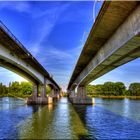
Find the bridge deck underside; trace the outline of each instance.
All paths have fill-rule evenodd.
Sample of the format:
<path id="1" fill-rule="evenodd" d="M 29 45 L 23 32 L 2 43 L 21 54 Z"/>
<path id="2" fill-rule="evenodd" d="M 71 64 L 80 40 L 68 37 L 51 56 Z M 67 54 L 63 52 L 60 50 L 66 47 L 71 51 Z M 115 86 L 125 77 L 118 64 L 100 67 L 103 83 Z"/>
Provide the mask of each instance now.
<path id="1" fill-rule="evenodd" d="M 68 88 L 69 89 L 77 78 L 78 78 L 79 75 L 83 70 L 89 63 L 94 56 L 96 56 L 97 53 L 100 48 L 104 45 L 117 29 L 130 14 L 135 9 L 139 2 L 135 1 L 126 1 L 128 2 L 122 1 L 105 1 L 100 11 L 92 28 L 80 56 L 74 70 L 69 83 Z M 113 59 L 117 59 L 122 56 L 116 56 L 114 55 L 115 58 L 110 58 Z M 111 67 L 117 67 L 117 63 L 116 66 L 111 65 L 113 66 Z M 102 67 L 106 67 L 104 66 L 102 65 Z M 92 78 L 92 73 L 91 76 Z M 104 71 L 103 73 L 105 73 Z"/>
<path id="2" fill-rule="evenodd" d="M 96 68 L 92 70 L 88 76 L 83 80 L 81 84 L 83 84 L 84 85 L 89 83 L 101 76 L 110 71 L 122 65 L 139 57 L 140 57 L 140 37 L 139 35 L 135 37 L 125 44 L 124 46 L 119 49 L 105 60 L 103 62 L 99 63 L 99 64 Z"/>
<path id="3" fill-rule="evenodd" d="M 55 84 L 58 89 L 60 88 L 57 84 L 51 77 L 49 74 L 43 67 L 30 53 L 16 38 L 7 28 L 7 27 L 0 22 L 0 45 L 1 45 L 10 51 L 10 54 L 17 57 L 25 62 L 29 65 L 34 69 L 44 76 L 54 84 Z M 10 68 L 12 68 L 13 66 L 9 63 L 5 61 L 7 60 L 1 60 L 1 65 L 5 66 L 5 67 L 10 65 Z M 21 75 L 22 74 L 26 75 L 24 71 L 18 69 L 18 72 L 20 72 L 22 71 Z M 28 77 L 34 81 L 32 77 L 28 75 Z M 15 66 L 13 70 L 14 71 L 16 69 Z"/>
<path id="4" fill-rule="evenodd" d="M 72 75 L 69 83 L 68 88 L 68 90 L 77 78 L 78 76 L 89 63 L 93 57 L 97 54 L 98 50 L 104 45 L 116 30 L 130 14 L 138 4 L 138 2 L 134 1 L 124 2 L 126 1 L 115 1 L 111 2 L 109 1 L 105 1 L 101 9 L 95 22 L 93 26 L 86 42 L 79 58 L 75 68 Z M 111 58 L 113 62 L 113 59 L 117 61 L 121 56 L 114 55 L 113 58 Z M 112 67 L 117 67 L 117 62 L 115 66 L 112 63 Z M 102 67 L 105 67 L 104 64 L 102 64 Z M 120 65 L 119 63 L 118 65 Z M 99 71 L 98 69 L 97 71 Z M 103 73 L 105 73 L 104 71 Z M 92 77 L 92 74 L 91 75 Z"/>

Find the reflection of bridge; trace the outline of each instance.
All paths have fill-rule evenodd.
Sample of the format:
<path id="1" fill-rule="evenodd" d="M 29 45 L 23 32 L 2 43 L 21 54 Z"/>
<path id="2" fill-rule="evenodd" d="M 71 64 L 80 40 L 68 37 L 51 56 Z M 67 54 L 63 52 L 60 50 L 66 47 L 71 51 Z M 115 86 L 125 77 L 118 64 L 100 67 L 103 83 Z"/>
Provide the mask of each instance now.
<path id="1" fill-rule="evenodd" d="M 52 98 L 46 97 L 46 85 L 48 84 L 53 89 L 52 92 L 53 92 L 52 95 L 53 97 L 58 96 L 59 92 L 60 92 L 60 88 L 57 84 L 51 77 L 49 74 L 39 63 L 24 47 L 15 37 L 3 24 L 3 23 L 0 22 L 0 48 L 1 46 L 0 53 L 0 66 L 2 66 L 10 70 L 15 72 L 24 77 L 33 83 L 33 96 L 28 99 L 28 103 L 47 104 L 49 100 L 50 102 Z M 41 96 L 39 98 L 39 91 Z"/>
<path id="2" fill-rule="evenodd" d="M 77 103 L 81 104 L 83 103 L 87 104 L 91 104 L 92 100 L 86 96 L 86 89 L 85 89 L 87 84 L 108 72 L 130 61 L 135 59 L 140 56 L 140 3 L 136 1 L 105 1 L 103 4 L 101 9 L 92 28 L 87 40 L 82 51 L 78 61 L 72 75 L 68 86 L 68 90 L 70 98 L 73 103 Z M 77 96 L 75 93 L 75 89 L 77 86 Z"/>

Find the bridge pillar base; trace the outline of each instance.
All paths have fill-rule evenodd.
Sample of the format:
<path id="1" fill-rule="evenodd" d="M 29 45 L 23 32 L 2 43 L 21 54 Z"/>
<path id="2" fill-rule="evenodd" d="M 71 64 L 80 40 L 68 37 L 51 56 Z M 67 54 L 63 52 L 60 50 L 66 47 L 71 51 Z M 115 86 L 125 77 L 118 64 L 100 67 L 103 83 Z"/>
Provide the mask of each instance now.
<path id="1" fill-rule="evenodd" d="M 94 104 L 94 99 L 90 97 L 89 98 L 86 94 L 86 87 L 84 86 L 79 86 L 77 90 L 77 94 L 76 97 L 74 91 L 71 92 L 69 99 L 72 103 L 73 104 L 80 104 L 83 105 L 81 104 L 86 105 L 90 105 Z"/>
<path id="2" fill-rule="evenodd" d="M 27 104 L 30 105 L 39 105 L 48 104 L 52 104 L 53 103 L 53 99 L 50 97 L 34 97 L 32 96 L 27 99 Z"/>
<path id="3" fill-rule="evenodd" d="M 50 94 L 49 97 L 53 98 L 54 99 L 59 99 L 60 97 L 60 95 L 58 91 L 56 91 L 53 89 Z"/>
<path id="4" fill-rule="evenodd" d="M 90 105 L 94 104 L 94 100 L 93 99 L 89 97 L 84 98 L 76 97 L 72 97 L 74 98 L 69 98 L 70 102 L 73 104 L 77 104 L 86 105 Z"/>
<path id="5" fill-rule="evenodd" d="M 56 101 L 60 99 L 59 95 L 55 96 L 50 96 L 48 97 L 52 98 L 53 101 Z"/>

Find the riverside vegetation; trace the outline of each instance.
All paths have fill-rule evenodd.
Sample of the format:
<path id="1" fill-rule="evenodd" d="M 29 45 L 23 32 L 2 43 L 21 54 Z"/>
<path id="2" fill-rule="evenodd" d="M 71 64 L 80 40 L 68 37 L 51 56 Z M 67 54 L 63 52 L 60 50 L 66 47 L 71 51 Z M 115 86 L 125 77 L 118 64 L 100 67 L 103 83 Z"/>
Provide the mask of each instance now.
<path id="1" fill-rule="evenodd" d="M 94 97 L 110 98 L 125 98 L 125 97 L 133 99 L 140 99 L 140 83 L 132 83 L 130 84 L 128 90 L 126 87 L 124 83 L 120 82 L 105 82 L 104 84 L 94 85 L 88 85 L 87 88 L 87 92 L 89 96 Z"/>
<path id="2" fill-rule="evenodd" d="M 0 83 L 0 97 L 4 97 L 8 96 L 13 97 L 17 97 L 26 98 L 32 95 L 33 88 L 32 87 L 32 83 L 28 82 L 20 82 L 14 81 L 16 82 L 11 82 L 10 81 L 9 86 L 3 85 L 4 84 Z M 51 88 L 48 86 L 46 86 L 46 94 L 49 94 L 51 92 Z"/>
<path id="3" fill-rule="evenodd" d="M 128 90 L 126 87 L 124 83 L 120 82 L 105 82 L 104 84 L 94 85 L 88 85 L 87 88 L 87 92 L 88 96 L 94 97 L 111 98 L 122 98 L 126 97 L 134 99 L 140 99 L 140 83 L 132 83 L 130 84 Z M 32 95 L 32 91 L 33 91 L 32 87 L 32 83 L 28 82 L 20 82 L 14 81 L 16 82 L 11 82 L 10 81 L 9 86 L 3 85 L 4 84 L 0 83 L 0 97 L 10 96 L 15 97 L 27 98 L 28 97 Z M 51 88 L 48 86 L 46 86 L 46 95 L 47 95 L 51 92 Z"/>

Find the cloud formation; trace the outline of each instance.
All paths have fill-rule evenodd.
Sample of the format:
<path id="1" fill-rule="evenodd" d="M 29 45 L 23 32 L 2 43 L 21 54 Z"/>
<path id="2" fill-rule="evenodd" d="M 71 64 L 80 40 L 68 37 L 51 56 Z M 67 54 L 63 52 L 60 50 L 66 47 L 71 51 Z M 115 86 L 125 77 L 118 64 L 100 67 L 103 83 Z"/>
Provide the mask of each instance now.
<path id="1" fill-rule="evenodd" d="M 44 2 L 21 2 L 13 2 L 12 4 L 7 2 L 1 2 L 0 11 L 7 11 L 3 13 L 10 17 L 8 14 L 9 12 L 15 15 L 17 19 L 19 19 L 20 23 L 16 22 L 17 26 L 20 24 L 24 24 L 24 16 L 28 16 L 30 20 L 25 22 L 29 22 L 28 26 L 30 30 L 29 33 L 28 40 L 20 40 L 21 42 L 25 42 L 25 46 L 42 65 L 46 68 L 49 73 L 53 75 L 55 80 L 62 86 L 66 87 L 70 78 L 72 71 L 80 53 L 87 35 L 91 26 L 92 21 L 91 17 L 93 17 L 89 14 L 90 10 L 92 15 L 92 7 L 91 3 L 87 3 L 87 4 L 79 2 L 48 2 L 50 3 Z M 27 32 L 24 29 L 23 32 Z M 86 28 L 84 27 L 86 23 Z"/>
<path id="2" fill-rule="evenodd" d="M 20 38 L 20 40 L 24 45 L 33 55 L 45 68 L 49 73 L 53 75 L 54 79 L 62 86 L 66 88 L 81 51 L 87 38 L 94 20 L 93 17 L 93 10 L 94 2 L 90 1 L 86 2 L 64 2 L 60 1 L 54 2 L 40 2 L 34 1 L 30 2 L 26 1 L 22 1 L 18 2 L 15 1 L 11 3 L 9 2 L 0 2 L 0 20 L 5 21 L 6 26 L 11 30 L 12 30 L 14 35 L 18 38 Z M 140 59 L 131 62 L 114 70 L 91 83 L 96 84 L 102 83 L 106 81 L 124 81 L 127 85 L 131 82 L 135 81 L 139 81 L 140 77 L 138 74 L 138 71 L 140 67 Z M 21 79 L 13 73 L 0 68 L 0 78 L 1 76 L 0 82 L 4 82 Z M 97 15 L 102 3 L 97 3 L 96 11 L 95 15 Z M 2 76 L 6 74 L 6 78 Z"/>

